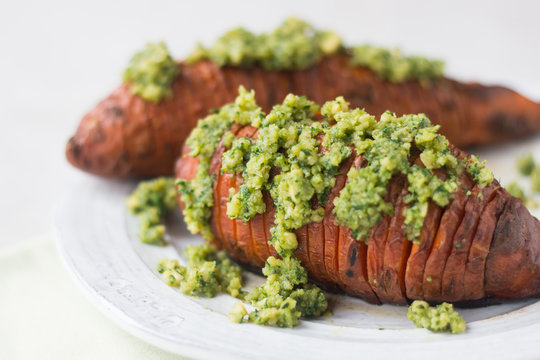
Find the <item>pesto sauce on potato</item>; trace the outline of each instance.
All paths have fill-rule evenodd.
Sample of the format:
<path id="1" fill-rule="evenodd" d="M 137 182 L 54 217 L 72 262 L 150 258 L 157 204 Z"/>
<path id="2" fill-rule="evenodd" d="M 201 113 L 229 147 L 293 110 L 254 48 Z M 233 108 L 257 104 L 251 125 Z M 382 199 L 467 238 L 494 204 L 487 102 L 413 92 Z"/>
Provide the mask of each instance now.
<path id="1" fill-rule="evenodd" d="M 223 153 L 221 171 L 241 174 L 244 181 L 237 191 L 232 190 L 227 205 L 227 217 L 247 222 L 256 215 L 267 211 L 262 191 L 269 191 L 276 209 L 269 242 L 282 258 L 269 257 L 263 270 L 267 280 L 265 284 L 255 289 L 244 298 L 256 309 L 248 314 L 244 307 L 236 306 L 230 318 L 236 321 L 248 320 L 257 324 L 293 327 L 302 316 L 318 316 L 327 309 L 326 296 L 319 288 L 308 283 L 307 272 L 293 254 L 299 245 L 294 230 L 312 222 L 320 222 L 324 216 L 324 206 L 340 165 L 354 153 L 364 156 L 367 165 L 359 169 L 352 167 L 347 176 L 348 182 L 334 201 L 334 212 L 337 222 L 350 228 L 358 241 L 367 241 L 370 232 L 384 212 L 393 212 L 392 205 L 384 200 L 390 179 L 397 174 L 404 174 L 410 182 L 405 200 L 408 205 L 404 210 L 405 230 L 408 239 L 417 242 L 426 214 L 429 200 L 442 207 L 449 203 L 458 187 L 458 177 L 465 168 L 481 186 L 487 185 L 494 179 L 492 175 L 477 158 L 457 159 L 450 150 L 447 139 L 438 133 L 439 126 L 433 125 L 424 114 L 398 116 L 389 112 L 384 113 L 378 121 L 361 109 L 350 109 L 346 100 L 341 97 L 326 103 L 321 107 L 303 97 L 290 94 L 267 114 L 263 113 L 254 101 L 254 93 L 241 88 L 235 103 L 226 105 L 200 122 L 187 141 L 191 149 L 190 156 L 199 156 L 199 163 L 196 176 L 191 180 L 178 180 L 182 200 L 188 205 L 183 214 L 191 232 L 201 232 L 209 241 L 212 237 L 209 225 L 211 211 L 213 178 L 208 172 L 210 162 L 222 138 L 228 150 Z M 257 138 L 235 137 L 227 130 L 234 123 L 257 127 Z M 424 166 L 410 163 L 411 151 L 415 147 Z M 445 181 L 435 175 L 434 169 L 444 169 L 448 175 Z M 271 169 L 278 169 L 278 175 L 270 176 Z M 313 205 L 313 198 L 318 198 L 319 207 Z M 323 153 L 318 150 L 322 146 L 329 150 Z"/>
<path id="2" fill-rule="evenodd" d="M 351 65 L 367 67 L 382 79 L 398 83 L 410 80 L 418 80 L 423 84 L 443 75 L 444 63 L 438 60 L 431 60 L 418 56 L 403 56 L 399 50 L 390 50 L 367 45 L 345 48 L 342 43 L 342 38 L 333 32 L 318 29 L 304 21 L 291 17 L 269 33 L 255 34 L 241 27 L 226 32 L 211 47 L 204 47 L 200 43 L 185 61 L 190 64 L 209 59 L 220 66 L 230 66 L 245 67 L 260 66 L 267 70 L 285 70 L 306 69 L 318 63 L 323 57 L 342 52 L 349 53 Z M 124 82 L 130 85 L 130 91 L 146 100 L 156 103 L 172 95 L 171 85 L 178 74 L 179 68 L 163 42 L 147 44 L 145 48 L 133 56 L 123 75 Z"/>
<path id="3" fill-rule="evenodd" d="M 128 68 L 124 71 L 123 78 L 124 82 L 130 84 L 130 88 L 133 93 L 142 97 L 144 99 L 156 103 L 164 98 L 172 95 L 171 85 L 178 74 L 178 66 L 171 56 L 166 46 L 162 41 L 158 43 L 148 43 L 144 49 L 134 55 L 131 59 Z"/>

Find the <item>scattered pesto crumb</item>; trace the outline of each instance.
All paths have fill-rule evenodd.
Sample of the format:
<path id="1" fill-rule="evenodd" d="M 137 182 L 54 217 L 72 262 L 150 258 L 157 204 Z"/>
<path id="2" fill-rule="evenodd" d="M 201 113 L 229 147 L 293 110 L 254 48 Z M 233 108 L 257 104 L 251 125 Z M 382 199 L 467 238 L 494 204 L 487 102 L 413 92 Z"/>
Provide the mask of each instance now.
<path id="1" fill-rule="evenodd" d="M 248 314 L 248 312 L 245 308 L 241 301 L 237 301 L 239 302 L 236 302 L 228 316 L 229 321 L 237 323 L 241 323 Z"/>
<path id="2" fill-rule="evenodd" d="M 453 305 L 447 303 L 443 303 L 434 307 L 429 306 L 428 302 L 416 300 L 409 307 L 407 317 L 418 327 L 427 329 L 433 332 L 449 332 L 453 334 L 457 334 L 466 331 L 466 324 L 464 319 L 453 309 Z"/>
<path id="3" fill-rule="evenodd" d="M 530 178 L 531 189 L 535 192 L 540 192 L 540 166 L 535 164 L 534 158 L 531 152 L 517 157 L 516 162 L 517 168 L 520 173 L 525 176 L 529 176 Z M 538 206 L 536 202 L 531 197 L 526 195 L 525 191 L 521 188 L 520 188 L 516 182 L 513 182 L 506 187 L 509 193 L 517 197 L 521 198 L 525 203 L 528 208 L 535 208 Z"/>
<path id="4" fill-rule="evenodd" d="M 531 197 L 527 196 L 524 191 L 517 183 L 518 182 L 513 182 L 506 186 L 506 189 L 511 195 L 519 198 L 522 199 L 525 205 L 528 209 L 535 209 L 539 206 L 538 205 L 535 200 Z"/>
<path id="5" fill-rule="evenodd" d="M 124 71 L 123 78 L 124 82 L 131 84 L 131 91 L 135 94 L 140 96 L 146 100 L 156 103 L 165 97 L 172 96 L 171 84 L 178 74 L 179 69 L 175 61 L 172 59 L 166 46 L 162 41 L 158 43 L 150 43 L 141 51 L 135 54 L 130 61 L 129 67 Z"/>
<path id="6" fill-rule="evenodd" d="M 328 309 L 325 311 L 323 311 L 325 312 L 321 314 L 321 317 L 330 317 L 334 315 L 332 310 Z"/>
<path id="7" fill-rule="evenodd" d="M 525 195 L 523 189 L 516 183 L 518 182 L 513 182 L 506 186 L 506 190 L 513 196 L 520 198 L 523 200 L 525 199 Z"/>
<path id="8" fill-rule="evenodd" d="M 531 187 L 534 192 L 540 193 L 540 166 L 536 166 L 532 172 L 531 171 L 530 179 L 531 183 Z"/>
<path id="9" fill-rule="evenodd" d="M 520 156 L 516 159 L 516 163 L 518 171 L 523 175 L 528 176 L 532 173 L 536 166 L 534 160 L 532 153 L 529 153 L 524 155 Z"/>
<path id="10" fill-rule="evenodd" d="M 444 64 L 441 60 L 430 60 L 426 58 L 418 56 L 404 56 L 398 49 L 390 50 L 367 45 L 353 47 L 351 50 L 352 56 L 351 61 L 354 65 L 367 67 L 374 71 L 381 78 L 397 83 L 403 82 L 409 80 L 418 80 L 422 83 L 426 83 L 432 79 L 443 76 Z"/>
<path id="11" fill-rule="evenodd" d="M 185 255 L 187 258 L 187 266 L 179 265 L 178 261 L 165 258 L 159 261 L 156 270 L 161 273 L 164 280 L 169 286 L 178 287 L 184 294 L 194 296 L 213 297 L 221 292 L 225 292 L 236 298 L 241 298 L 245 293 L 241 290 L 242 282 L 242 269 L 239 265 L 234 265 L 223 250 L 219 250 L 214 246 L 208 243 L 204 243 L 197 246 L 188 246 L 185 251 Z"/>
<path id="12" fill-rule="evenodd" d="M 158 245 L 165 245 L 165 228 L 163 222 L 166 215 L 177 207 L 175 183 L 173 178 L 168 178 L 162 177 L 151 180 L 141 182 L 126 200 L 129 211 L 137 216 L 140 222 L 139 229 L 139 238 L 144 243 Z"/>

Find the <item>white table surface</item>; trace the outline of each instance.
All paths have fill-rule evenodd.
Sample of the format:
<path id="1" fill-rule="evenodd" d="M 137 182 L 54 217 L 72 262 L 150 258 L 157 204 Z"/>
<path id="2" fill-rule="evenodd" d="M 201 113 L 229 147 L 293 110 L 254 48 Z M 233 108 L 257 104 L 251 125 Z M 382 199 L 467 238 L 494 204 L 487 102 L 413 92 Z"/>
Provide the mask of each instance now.
<path id="1" fill-rule="evenodd" d="M 119 83 L 121 73 L 131 55 L 148 41 L 165 40 L 176 57 L 185 56 L 199 40 L 207 44 L 225 30 L 240 25 L 256 30 L 269 30 L 289 15 L 301 17 L 321 27 L 336 30 L 350 44 L 367 42 L 387 46 L 398 46 L 407 51 L 446 59 L 448 73 L 459 78 L 511 85 L 540 101 L 540 76 L 540 1 L 464 1 L 318 1 L 203 1 L 155 0 L 151 1 L 117 0 L 69 1 L 65 0 L 31 1 L 0 0 L 0 248 L 50 231 L 50 210 L 54 201 L 69 182 L 83 180 L 89 176 L 69 167 L 63 156 L 65 142 L 73 132 L 81 116 Z"/>

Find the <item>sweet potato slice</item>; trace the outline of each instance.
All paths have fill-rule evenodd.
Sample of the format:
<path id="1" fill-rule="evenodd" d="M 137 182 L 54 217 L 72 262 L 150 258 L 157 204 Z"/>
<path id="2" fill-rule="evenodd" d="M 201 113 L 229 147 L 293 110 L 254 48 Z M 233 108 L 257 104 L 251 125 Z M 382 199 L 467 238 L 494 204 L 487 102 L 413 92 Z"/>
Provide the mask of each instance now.
<path id="1" fill-rule="evenodd" d="M 324 262 L 326 270 L 333 282 L 338 284 L 340 281 L 337 271 L 338 245 L 340 226 L 335 223 L 335 219 L 332 213 L 334 208 L 334 204 L 333 202 L 345 185 L 346 181 L 346 175 L 351 166 L 355 166 L 359 167 L 361 163 L 361 158 L 354 159 L 352 156 L 342 164 L 339 171 L 341 175 L 336 177 L 335 184 L 329 195 L 325 208 L 325 216 L 323 220 L 324 232 Z"/>
<path id="2" fill-rule="evenodd" d="M 265 215 L 266 219 L 265 224 L 266 225 L 265 230 L 267 241 L 268 250 L 271 256 L 279 257 L 276 250 L 274 248 L 269 242 L 272 236 L 270 230 L 274 224 L 275 214 L 276 209 L 271 198 L 270 194 L 266 191 L 264 191 L 263 199 L 264 199 L 266 206 L 266 210 Z"/>
<path id="3" fill-rule="evenodd" d="M 386 291 L 386 284 L 384 280 L 384 258 L 387 239 L 390 232 L 390 224 L 395 213 L 392 215 L 384 214 L 381 220 L 374 226 L 369 238 L 367 245 L 367 272 L 370 285 L 379 298 L 384 298 Z M 385 201 L 390 202 L 395 210 L 399 195 L 403 187 L 404 181 L 404 177 L 399 175 L 392 178 L 388 186 L 388 192 Z"/>
<path id="4" fill-rule="evenodd" d="M 307 231 L 307 226 L 302 226 L 302 227 L 294 231 L 297 237 L 298 243 L 298 248 L 295 250 L 294 255 L 301 263 L 304 267 L 308 268 L 312 268 L 310 263 L 308 254 L 309 248 L 309 239 Z"/>
<path id="5" fill-rule="evenodd" d="M 233 230 L 234 236 L 235 250 L 239 255 L 239 260 L 244 263 L 249 263 L 251 259 L 255 257 L 253 250 L 250 230 L 250 226 L 239 219 L 234 219 Z M 244 137 L 251 138 L 256 133 L 256 129 L 250 126 L 246 126 L 239 131 L 236 136 L 237 138 Z M 241 174 L 235 174 L 232 187 L 234 187 L 236 192 L 238 191 L 243 181 Z M 227 216 L 225 211 L 225 216 Z"/>
<path id="6" fill-rule="evenodd" d="M 325 242 L 324 235 L 324 226 L 323 222 L 315 222 L 309 224 L 306 226 L 309 239 L 309 246 L 308 250 L 309 261 L 312 267 L 313 277 L 322 279 L 325 282 L 330 282 L 330 278 L 326 270 L 324 262 L 324 246 Z"/>
<path id="7" fill-rule="evenodd" d="M 407 192 L 403 189 L 398 199 L 390 225 L 388 236 L 386 243 L 384 255 L 383 274 L 381 281 L 385 290 L 383 294 L 379 295 L 381 302 L 387 303 L 404 305 L 407 304 L 405 285 L 405 272 L 407 261 L 410 253 L 411 241 L 407 240 L 403 231 L 404 218 L 403 211 L 406 206 L 404 202 L 403 197 Z"/>
<path id="8" fill-rule="evenodd" d="M 367 250 L 364 243 L 356 240 L 348 228 L 341 226 L 338 241 L 338 270 L 340 278 L 340 286 L 349 294 L 360 297 L 371 303 L 381 303 L 366 278 L 363 269 L 367 260 Z"/>
<path id="9" fill-rule="evenodd" d="M 438 229 L 443 210 L 437 205 L 433 201 L 429 201 L 427 212 L 420 234 L 418 244 L 412 244 L 406 266 L 405 273 L 405 286 L 408 299 L 423 299 L 423 291 L 422 280 L 424 276 L 425 266 L 432 249 L 434 238 Z M 434 171 L 435 175 L 444 180 L 446 179 L 446 175 L 440 168 Z M 418 166 L 425 167 L 420 158 L 416 158 L 415 162 Z"/>
<path id="10" fill-rule="evenodd" d="M 405 284 L 407 297 L 410 299 L 424 299 L 423 288 L 423 278 L 425 270 L 425 266 L 432 249 L 433 241 L 438 229 L 442 213 L 442 209 L 431 200 L 428 205 L 428 209 L 420 235 L 419 240 L 419 244 L 412 244 L 410 254 L 407 262 L 405 274 Z"/>
<path id="11" fill-rule="evenodd" d="M 449 301 L 458 301 L 463 300 L 464 288 L 463 279 L 469 250 L 478 224 L 479 218 L 484 208 L 492 199 L 498 186 L 493 185 L 480 189 L 475 186 L 465 206 L 465 213 L 462 221 L 454 236 L 452 250 L 447 260 L 443 274 L 442 289 L 442 296 Z"/>
<path id="12" fill-rule="evenodd" d="M 229 173 L 219 171 L 214 185 L 214 208 L 219 207 L 213 214 L 218 217 L 211 220 L 214 221 L 218 221 L 222 234 L 222 238 L 220 239 L 224 246 L 231 256 L 237 256 L 238 246 L 236 246 L 236 222 L 229 219 L 226 213 L 229 194 L 229 189 L 236 188 L 236 176 Z M 225 148 L 220 144 L 212 160 L 211 167 L 213 167 L 214 160 L 217 169 L 221 169 L 221 161 Z M 231 130 L 237 136 L 243 128 L 234 124 Z"/>
<path id="13" fill-rule="evenodd" d="M 500 215 L 509 198 L 502 196 L 501 190 L 497 190 L 497 192 L 493 199 L 489 202 L 480 216 L 475 234 L 469 252 L 464 277 L 464 287 L 463 300 L 477 300 L 485 297 L 484 281 L 485 267 L 487 258 L 493 237 L 494 230 L 498 221 Z"/>

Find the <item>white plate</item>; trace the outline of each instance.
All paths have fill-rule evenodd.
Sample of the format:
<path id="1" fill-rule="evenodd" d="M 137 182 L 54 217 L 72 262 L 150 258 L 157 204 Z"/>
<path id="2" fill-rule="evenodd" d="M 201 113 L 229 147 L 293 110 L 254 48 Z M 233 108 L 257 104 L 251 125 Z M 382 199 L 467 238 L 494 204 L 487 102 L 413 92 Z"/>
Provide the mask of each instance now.
<path id="1" fill-rule="evenodd" d="M 181 259 L 181 254 L 186 245 L 202 242 L 200 238 L 188 234 L 178 213 L 171 219 L 167 234 L 172 245 L 160 247 L 141 244 L 136 236 L 137 222 L 125 209 L 124 198 L 134 188 L 134 183 L 101 180 L 89 177 L 85 182 L 70 186 L 59 201 L 54 213 L 54 226 L 59 251 L 70 273 L 95 305 L 126 330 L 142 339 L 172 352 L 195 357 L 211 358 L 282 359 L 291 358 L 359 359 L 366 355 L 373 359 L 395 356 L 400 359 L 431 357 L 456 359 L 460 357 L 491 358 L 540 358 L 540 301 L 528 300 L 476 309 L 461 309 L 460 312 L 468 322 L 468 331 L 460 335 L 433 334 L 423 329 L 417 329 L 406 318 L 406 307 L 370 305 L 360 300 L 340 295 L 330 295 L 335 316 L 315 320 L 303 321 L 295 329 L 280 329 L 247 324 L 235 324 L 228 321 L 227 314 L 236 300 L 224 294 L 212 299 L 187 297 L 163 282 L 154 268 L 158 260 L 164 256 Z M 531 149 L 540 159 L 540 141 L 536 138 L 519 144 L 485 151 L 481 154 L 504 184 L 516 177 L 514 167 L 515 155 Z M 261 276 L 247 274 L 247 288 L 263 282 Z"/>

